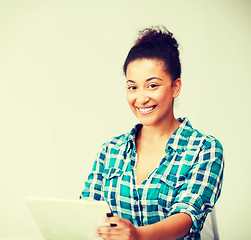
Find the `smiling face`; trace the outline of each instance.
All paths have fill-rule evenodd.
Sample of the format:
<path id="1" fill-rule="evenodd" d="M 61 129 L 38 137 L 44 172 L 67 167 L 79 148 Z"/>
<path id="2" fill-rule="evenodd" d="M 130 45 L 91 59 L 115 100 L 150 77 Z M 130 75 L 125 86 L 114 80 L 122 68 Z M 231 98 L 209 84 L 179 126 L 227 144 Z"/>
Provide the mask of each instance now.
<path id="1" fill-rule="evenodd" d="M 171 77 L 165 70 L 163 62 L 161 60 L 153 59 L 139 59 L 133 61 L 129 63 L 126 73 L 127 85 L 127 101 L 132 111 L 141 123 L 145 126 L 158 126 L 162 124 L 166 125 L 165 124 L 166 120 L 173 120 L 173 99 L 177 97 L 179 94 L 181 86 L 181 80 L 178 78 L 172 83 Z"/>

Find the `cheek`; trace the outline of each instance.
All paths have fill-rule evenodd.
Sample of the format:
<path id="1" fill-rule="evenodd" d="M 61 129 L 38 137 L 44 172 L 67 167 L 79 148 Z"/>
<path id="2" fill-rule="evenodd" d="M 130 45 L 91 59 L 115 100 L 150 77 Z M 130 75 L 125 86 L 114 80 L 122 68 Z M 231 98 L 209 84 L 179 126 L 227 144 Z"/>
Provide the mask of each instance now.
<path id="1" fill-rule="evenodd" d="M 134 100 L 133 96 L 132 95 L 127 93 L 126 97 L 127 99 L 128 104 L 131 105 L 133 104 Z"/>
<path id="2" fill-rule="evenodd" d="M 170 92 L 169 93 L 165 92 L 165 93 L 160 94 L 155 98 L 159 104 L 169 105 L 169 103 L 171 103 L 173 99 L 173 98 Z"/>

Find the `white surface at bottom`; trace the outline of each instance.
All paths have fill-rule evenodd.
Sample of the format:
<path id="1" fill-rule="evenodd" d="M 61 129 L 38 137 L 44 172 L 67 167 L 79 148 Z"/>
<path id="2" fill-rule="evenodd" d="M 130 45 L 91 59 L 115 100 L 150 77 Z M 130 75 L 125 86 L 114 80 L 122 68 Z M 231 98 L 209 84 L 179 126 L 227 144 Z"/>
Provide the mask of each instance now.
<path id="1" fill-rule="evenodd" d="M 0 237 L 0 240 L 46 240 L 42 237 Z"/>

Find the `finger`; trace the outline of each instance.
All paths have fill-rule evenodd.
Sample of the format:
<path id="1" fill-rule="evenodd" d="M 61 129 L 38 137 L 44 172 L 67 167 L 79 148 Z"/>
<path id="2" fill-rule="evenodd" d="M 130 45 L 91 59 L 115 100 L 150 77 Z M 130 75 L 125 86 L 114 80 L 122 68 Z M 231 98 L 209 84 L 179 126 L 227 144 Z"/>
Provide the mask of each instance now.
<path id="1" fill-rule="evenodd" d="M 97 235 L 103 239 L 108 240 L 108 239 L 110 240 L 117 239 L 115 240 L 122 239 L 120 234 L 120 230 L 112 228 L 113 227 L 102 227 L 97 229 Z"/>
<path id="2" fill-rule="evenodd" d="M 117 214 L 111 217 L 107 217 L 106 222 L 110 223 L 110 226 L 113 227 L 117 227 L 117 223 L 118 223 L 120 218 L 119 218 Z"/>
<path id="3" fill-rule="evenodd" d="M 126 234 L 127 236 L 129 228 L 113 227 L 101 227 L 99 228 L 95 231 L 99 234 L 104 234 L 117 235 Z"/>
<path id="4" fill-rule="evenodd" d="M 129 221 L 129 220 L 118 217 L 117 213 L 116 216 L 114 213 L 114 217 L 107 218 L 109 219 L 107 221 L 111 224 L 116 224 L 118 228 L 124 228 L 129 226 L 133 224 Z"/>
<path id="5" fill-rule="evenodd" d="M 102 227 L 98 228 L 96 232 L 100 234 L 106 234 L 115 235 L 119 235 L 120 233 L 120 229 L 111 227 Z"/>
<path id="6" fill-rule="evenodd" d="M 98 237 L 102 238 L 104 240 L 126 240 L 130 239 L 129 236 L 122 235 L 118 235 L 104 234 L 99 234 Z"/>
<path id="7" fill-rule="evenodd" d="M 105 221 L 109 222 L 111 227 L 115 227 L 118 225 L 109 221 L 112 219 L 110 218 L 114 217 L 114 214 L 112 213 L 108 213 L 106 214 L 107 216 L 107 220 Z M 115 216 L 117 217 L 118 217 L 117 213 Z"/>

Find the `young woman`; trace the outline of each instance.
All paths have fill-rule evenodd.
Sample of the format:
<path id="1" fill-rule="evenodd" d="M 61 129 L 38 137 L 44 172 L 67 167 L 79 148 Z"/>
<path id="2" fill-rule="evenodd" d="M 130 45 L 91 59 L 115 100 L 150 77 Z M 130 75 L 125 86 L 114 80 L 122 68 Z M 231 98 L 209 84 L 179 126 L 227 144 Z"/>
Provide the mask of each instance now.
<path id="1" fill-rule="evenodd" d="M 127 239 L 133 240 L 162 239 L 200 239 L 200 232 L 207 215 L 212 209 L 220 195 L 223 173 L 223 152 L 221 144 L 214 137 L 205 135 L 194 129 L 187 118 L 179 119 L 174 118 L 173 107 L 174 99 L 178 97 L 181 89 L 181 69 L 179 57 L 178 43 L 167 29 L 151 28 L 140 32 L 139 38 L 131 49 L 124 63 L 124 71 L 126 78 L 128 104 L 140 123 L 133 128 L 131 132 L 114 138 L 104 143 L 93 165 L 93 169 L 85 183 L 81 198 L 107 201 L 115 216 L 106 219 L 109 223 L 116 224 L 116 227 L 100 227 L 96 233 L 103 239 L 114 239 L 118 240 Z"/>

